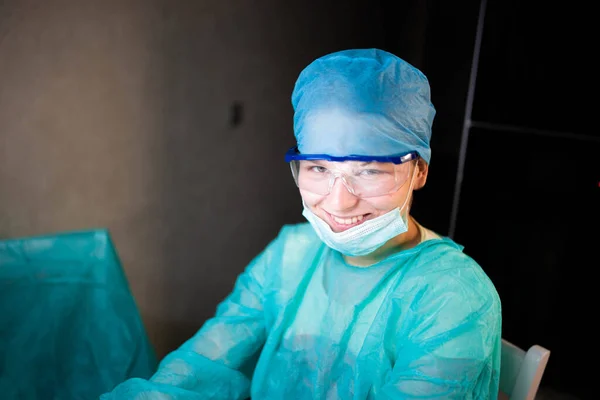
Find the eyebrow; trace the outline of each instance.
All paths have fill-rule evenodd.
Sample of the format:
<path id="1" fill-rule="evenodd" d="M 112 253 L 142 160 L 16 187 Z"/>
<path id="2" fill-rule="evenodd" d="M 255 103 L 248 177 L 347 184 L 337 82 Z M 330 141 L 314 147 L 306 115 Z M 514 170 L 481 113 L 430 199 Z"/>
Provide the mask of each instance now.
<path id="1" fill-rule="evenodd" d="M 315 164 L 322 165 L 323 165 L 325 160 L 306 160 L 308 161 Z"/>

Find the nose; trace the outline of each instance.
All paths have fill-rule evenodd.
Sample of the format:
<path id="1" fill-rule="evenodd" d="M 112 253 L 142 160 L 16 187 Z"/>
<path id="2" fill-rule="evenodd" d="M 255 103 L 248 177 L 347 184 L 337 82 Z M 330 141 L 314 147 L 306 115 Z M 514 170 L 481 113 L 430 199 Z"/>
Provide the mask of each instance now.
<path id="1" fill-rule="evenodd" d="M 334 182 L 329 194 L 326 198 L 329 210 L 334 212 L 338 211 L 345 211 L 354 207 L 358 203 L 360 199 L 356 196 L 350 192 L 351 188 L 346 186 L 345 182 L 342 181 L 343 177 L 337 177 Z"/>

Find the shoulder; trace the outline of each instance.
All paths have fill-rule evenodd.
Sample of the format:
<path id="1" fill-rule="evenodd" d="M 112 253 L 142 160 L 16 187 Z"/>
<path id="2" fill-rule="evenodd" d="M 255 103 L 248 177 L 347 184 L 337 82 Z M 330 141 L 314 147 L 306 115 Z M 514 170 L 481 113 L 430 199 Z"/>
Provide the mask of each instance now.
<path id="1" fill-rule="evenodd" d="M 320 253 L 325 245 L 320 240 L 308 222 L 298 224 L 287 224 L 282 227 L 274 240 L 267 247 L 263 253 L 263 259 L 265 262 L 265 266 L 274 277 L 278 280 L 284 277 L 288 279 L 294 280 L 293 275 L 302 274 L 318 259 Z"/>
<path id="2" fill-rule="evenodd" d="M 420 294 L 419 299 L 421 304 L 429 299 L 442 296 L 455 306 L 473 307 L 477 305 L 499 312 L 501 307 L 500 299 L 494 284 L 481 266 L 471 257 L 463 252 L 463 247 L 448 238 L 422 243 L 423 247 L 416 253 L 413 261 L 400 282 L 399 288 L 401 291 L 408 290 Z"/>
<path id="3" fill-rule="evenodd" d="M 500 299 L 495 287 L 480 265 L 471 257 L 463 253 L 461 247 L 451 241 L 441 240 L 422 249 L 416 256 L 413 262 L 398 281 L 393 293 L 392 306 L 400 316 L 398 322 L 398 336 L 415 335 L 421 340 L 448 337 L 448 343 L 444 350 L 452 353 L 459 343 L 467 342 L 495 344 L 501 333 L 502 319 L 502 312 Z M 493 349 L 486 347 L 482 351 L 481 358 L 491 354 Z"/>
<path id="4" fill-rule="evenodd" d="M 287 224 L 282 227 L 278 233 L 276 241 L 279 245 L 284 247 L 286 251 L 293 252 L 303 251 L 312 248 L 322 245 L 322 243 L 308 222 L 304 223 L 292 224 Z"/>

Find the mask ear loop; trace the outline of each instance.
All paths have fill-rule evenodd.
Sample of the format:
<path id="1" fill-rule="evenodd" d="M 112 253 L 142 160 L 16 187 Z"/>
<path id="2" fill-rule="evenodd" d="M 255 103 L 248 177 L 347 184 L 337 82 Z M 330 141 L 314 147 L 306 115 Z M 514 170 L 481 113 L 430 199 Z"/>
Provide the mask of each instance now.
<path id="1" fill-rule="evenodd" d="M 418 159 L 417 161 L 414 165 L 414 167 L 410 183 L 409 188 L 407 192 L 407 196 L 401 208 L 400 207 L 400 212 L 402 212 L 402 211 L 407 204 L 409 199 L 410 198 L 412 194 L 412 190 L 414 182 L 414 179 L 416 175 L 416 172 L 418 168 Z"/>

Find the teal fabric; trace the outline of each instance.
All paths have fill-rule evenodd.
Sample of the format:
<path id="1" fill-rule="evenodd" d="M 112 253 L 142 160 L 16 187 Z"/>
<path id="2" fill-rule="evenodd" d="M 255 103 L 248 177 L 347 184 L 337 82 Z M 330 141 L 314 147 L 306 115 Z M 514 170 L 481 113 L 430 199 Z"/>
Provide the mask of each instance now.
<path id="1" fill-rule="evenodd" d="M 189 340 L 162 360 L 160 367 L 150 380 L 130 379 L 103 396 L 101 400 L 146 399 L 244 399 L 250 396 L 255 399 L 495 399 L 498 393 L 501 339 L 501 304 L 494 286 L 479 266 L 462 251 L 462 247 L 447 238 L 426 241 L 411 249 L 396 254 L 373 266 L 360 268 L 347 265 L 342 256 L 322 243 L 307 223 L 283 227 L 277 238 L 240 275 L 232 292 L 218 307 L 216 314 Z"/>
<path id="2" fill-rule="evenodd" d="M 135 377 L 149 378 L 158 364 L 148 340 L 138 311 L 108 232 L 104 230 L 95 230 L 0 241 L 0 398 L 4 400 L 49 400 L 94 399 L 124 380 Z"/>
<path id="3" fill-rule="evenodd" d="M 332 53 L 314 60 L 300 73 L 294 87 L 291 100 L 294 110 L 294 132 L 299 151 L 304 154 L 323 154 L 342 157 L 351 155 L 374 156 L 396 156 L 415 151 L 429 164 L 431 159 L 430 141 L 432 133 L 432 127 L 436 111 L 431 101 L 430 85 L 424 74 L 406 61 L 388 52 L 378 49 L 351 49 Z"/>

